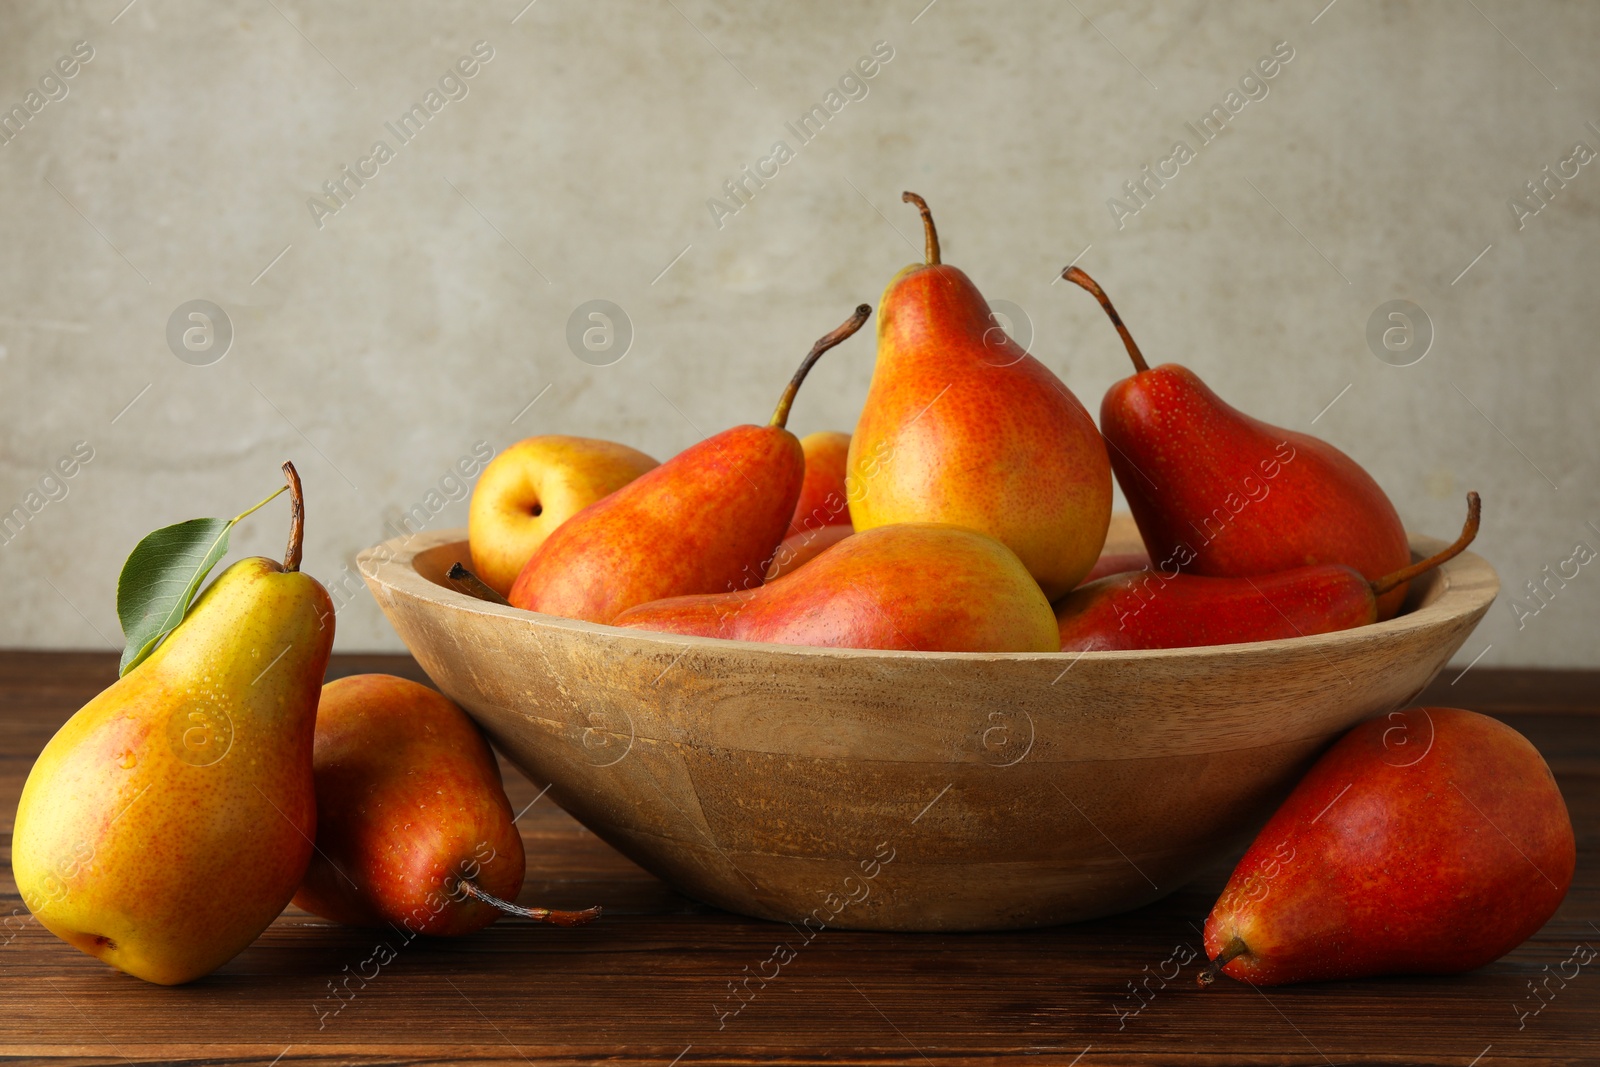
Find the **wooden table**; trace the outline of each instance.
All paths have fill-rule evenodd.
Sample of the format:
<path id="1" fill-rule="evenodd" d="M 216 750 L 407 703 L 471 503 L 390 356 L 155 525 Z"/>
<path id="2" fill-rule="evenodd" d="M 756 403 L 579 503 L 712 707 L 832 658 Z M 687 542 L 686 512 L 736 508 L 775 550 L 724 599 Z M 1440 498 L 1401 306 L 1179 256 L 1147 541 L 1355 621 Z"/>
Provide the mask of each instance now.
<path id="1" fill-rule="evenodd" d="M 184 988 L 159 988 L 121 974 L 55 940 L 26 915 L 10 876 L 10 833 L 19 790 L 36 753 L 68 715 L 115 677 L 115 658 L 97 654 L 0 652 L 0 814 L 6 838 L 0 893 L 0 1055 L 28 1061 L 331 1064 L 382 1060 L 412 1063 L 985 1063 L 1007 1058 L 1032 1063 L 1480 1064 L 1600 1062 L 1600 961 L 1582 970 L 1536 1014 L 1527 983 L 1557 969 L 1579 943 L 1600 948 L 1600 673 L 1471 671 L 1455 685 L 1437 682 L 1425 702 L 1470 707 L 1502 717 L 1528 736 L 1549 759 L 1569 804 L 1580 842 L 1577 881 L 1558 915 L 1530 941 L 1492 966 L 1458 977 L 1385 979 L 1261 990 L 1225 980 L 1201 992 L 1184 977 L 1157 992 L 1135 1016 L 1130 984 L 1157 970 L 1179 945 L 1199 949 L 1198 928 L 1237 857 L 1225 857 L 1188 888 L 1133 914 L 1075 926 L 1007 934 L 903 935 L 826 931 L 810 942 L 754 1000 L 719 1025 L 718 1011 L 737 1003 L 728 988 L 797 936 L 789 927 L 723 913 L 687 900 L 610 849 L 545 798 L 520 819 L 530 862 L 523 904 L 606 907 L 601 922 L 568 931 L 510 919 L 464 939 L 404 945 L 394 960 L 343 1000 L 332 993 L 334 982 L 360 969 L 386 935 L 331 924 L 290 908 L 253 946 L 218 972 Z M 422 677 L 407 657 L 337 656 L 331 675 L 377 670 Z M 508 767 L 507 782 L 514 809 L 534 802 L 536 791 Z"/>

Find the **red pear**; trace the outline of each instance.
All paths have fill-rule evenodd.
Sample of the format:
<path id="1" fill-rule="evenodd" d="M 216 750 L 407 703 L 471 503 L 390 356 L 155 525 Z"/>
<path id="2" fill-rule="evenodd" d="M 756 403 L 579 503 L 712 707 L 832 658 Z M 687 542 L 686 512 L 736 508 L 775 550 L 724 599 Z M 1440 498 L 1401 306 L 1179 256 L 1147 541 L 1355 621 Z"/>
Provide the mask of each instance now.
<path id="1" fill-rule="evenodd" d="M 740 425 L 702 441 L 579 512 L 556 529 L 528 560 L 507 597 L 515 607 L 604 624 L 632 606 L 670 596 L 716 593 L 758 586 L 790 524 L 804 479 L 805 463 L 801 443 L 784 427 L 792 402 L 809 369 L 822 354 L 856 332 L 871 312 L 863 303 L 845 323 L 816 342 L 787 387 L 768 426 Z"/>
<path id="2" fill-rule="evenodd" d="M 1378 605 L 1385 593 L 1446 562 L 1465 549 L 1478 533 L 1480 503 L 1477 493 L 1468 494 L 1468 518 L 1458 541 L 1435 555 L 1373 582 L 1351 568 L 1340 564 L 1320 564 L 1246 578 L 1211 578 L 1177 572 L 1141 571 L 1119 574 L 1080 587 L 1055 604 L 1063 651 L 1092 651 L 1189 647 L 1281 639 L 1342 630 L 1378 622 Z"/>
<path id="3" fill-rule="evenodd" d="M 1062 274 L 1097 297 L 1125 343 L 1137 373 L 1111 386 L 1102 403 L 1100 427 L 1108 442 L 1112 466 L 1152 559 L 1163 569 L 1170 566 L 1212 577 L 1244 577 L 1324 563 L 1345 564 L 1373 581 L 1404 567 L 1411 560 L 1408 540 L 1395 507 L 1373 478 L 1350 457 L 1321 439 L 1269 425 L 1230 407 L 1187 368 L 1173 363 L 1150 368 L 1105 293 L 1085 272 L 1072 266 Z M 1403 603 L 1406 590 L 1402 584 L 1379 599 L 1379 619 L 1391 618 Z"/>
<path id="4" fill-rule="evenodd" d="M 971 530 L 945 524 L 913 523 L 878 527 L 849 536 L 785 578 L 748 591 L 670 598 L 633 608 L 617 617 L 615 625 L 662 632 L 811 646 L 954 652 L 1056 651 L 1056 633 L 1048 601 L 1018 557 L 999 541 Z"/>
<path id="5" fill-rule="evenodd" d="M 1151 560 L 1145 551 L 1128 553 L 1102 553 L 1078 587 L 1111 575 L 1144 570 L 1151 567 Z"/>
<path id="6" fill-rule="evenodd" d="M 1199 977 L 1207 985 L 1218 971 L 1258 986 L 1390 974 L 1446 974 L 1472 970 L 1499 958 L 1531 936 L 1553 915 L 1568 891 L 1575 867 L 1575 841 L 1569 815 L 1551 772 L 1533 745 L 1511 727 L 1489 717 L 1460 709 L 1431 707 L 1391 713 L 1356 726 L 1320 759 L 1259 834 L 1230 879 L 1205 924 L 1204 945 L 1213 962 Z"/>
<path id="7" fill-rule="evenodd" d="M 475 724 L 453 702 L 430 688 L 400 677 L 375 674 L 341 678 L 323 686 L 315 728 L 314 773 L 317 805 L 316 850 L 294 902 L 300 908 L 343 923 L 366 926 L 393 925 L 414 934 L 446 936 L 468 933 L 493 923 L 503 911 L 571 926 L 596 917 L 600 909 L 569 913 L 511 905 L 525 880 L 524 850 L 494 756 Z"/>

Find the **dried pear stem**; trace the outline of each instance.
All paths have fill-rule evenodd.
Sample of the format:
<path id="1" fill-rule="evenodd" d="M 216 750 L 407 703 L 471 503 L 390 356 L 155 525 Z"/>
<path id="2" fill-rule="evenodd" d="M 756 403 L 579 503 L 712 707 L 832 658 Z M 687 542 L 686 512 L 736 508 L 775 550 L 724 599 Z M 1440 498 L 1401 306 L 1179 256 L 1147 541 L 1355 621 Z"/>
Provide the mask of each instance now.
<path id="1" fill-rule="evenodd" d="M 459 883 L 461 890 L 470 897 L 493 906 L 508 914 L 567 927 L 583 925 L 599 917 L 602 910 L 599 905 L 579 911 L 565 911 L 542 908 L 524 908 L 500 899 L 468 879 L 461 879 Z"/>
<path id="2" fill-rule="evenodd" d="M 773 427 L 784 428 L 793 402 L 801 385 L 812 367 L 822 354 L 841 343 L 859 330 L 871 313 L 871 305 L 861 304 L 855 310 L 850 318 L 816 342 L 796 372 L 782 395 L 769 425 Z"/>
<path id="3" fill-rule="evenodd" d="M 304 523 L 303 495 L 300 478 L 292 462 L 286 460 L 281 466 L 288 484 L 291 503 L 291 524 L 288 543 L 283 565 L 285 572 L 295 572 L 299 570 L 302 558 Z"/>
<path id="4" fill-rule="evenodd" d="M 1443 564 L 1465 550 L 1478 534 L 1481 505 L 1479 494 L 1475 491 L 1467 493 L 1468 515 L 1461 534 L 1456 541 L 1445 549 L 1428 558 L 1372 582 L 1371 587 L 1375 596 L 1381 597 L 1395 588 Z"/>
<path id="5" fill-rule="evenodd" d="M 1136 374 L 1148 371 L 1149 367 L 1139 348 L 1106 294 L 1096 281 L 1085 272 L 1076 266 L 1070 266 L 1063 271 L 1061 277 L 1078 285 L 1092 294 L 1105 310 L 1122 339 L 1136 370 Z"/>
<path id="6" fill-rule="evenodd" d="M 511 606 L 508 600 L 495 590 L 490 587 L 471 571 L 457 560 L 445 575 L 456 587 L 460 591 L 481 600 L 503 606 Z"/>
<path id="7" fill-rule="evenodd" d="M 905 191 L 902 195 L 903 202 L 915 204 L 918 209 L 924 225 L 925 235 L 925 250 L 926 266 L 938 265 L 942 262 L 939 240 L 930 209 L 923 197 L 913 192 Z"/>
<path id="8" fill-rule="evenodd" d="M 1249 949 L 1243 940 L 1235 934 L 1228 942 L 1216 958 L 1197 975 L 1197 984 L 1203 987 L 1211 985 L 1224 966 L 1238 956 L 1248 953 Z"/>

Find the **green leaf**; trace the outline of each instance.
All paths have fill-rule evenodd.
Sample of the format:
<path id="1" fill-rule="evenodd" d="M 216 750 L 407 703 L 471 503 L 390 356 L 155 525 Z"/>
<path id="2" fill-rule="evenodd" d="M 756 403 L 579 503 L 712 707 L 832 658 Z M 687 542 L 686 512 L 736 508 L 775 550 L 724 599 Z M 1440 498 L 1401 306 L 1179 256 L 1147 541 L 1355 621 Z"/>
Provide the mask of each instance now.
<path id="1" fill-rule="evenodd" d="M 226 552 L 233 521 L 215 518 L 196 518 L 160 529 L 142 539 L 127 559 L 118 581 L 117 610 L 126 641 L 118 674 L 124 675 L 146 658 L 160 640 L 180 623 L 202 581 Z"/>
<path id="2" fill-rule="evenodd" d="M 119 676 L 125 675 L 150 655 L 158 643 L 182 621 L 198 589 L 218 561 L 227 553 L 231 527 L 284 491 L 282 487 L 266 499 L 232 519 L 197 518 L 159 529 L 141 539 L 125 562 L 118 581 L 117 610 L 126 641 L 119 669 Z"/>

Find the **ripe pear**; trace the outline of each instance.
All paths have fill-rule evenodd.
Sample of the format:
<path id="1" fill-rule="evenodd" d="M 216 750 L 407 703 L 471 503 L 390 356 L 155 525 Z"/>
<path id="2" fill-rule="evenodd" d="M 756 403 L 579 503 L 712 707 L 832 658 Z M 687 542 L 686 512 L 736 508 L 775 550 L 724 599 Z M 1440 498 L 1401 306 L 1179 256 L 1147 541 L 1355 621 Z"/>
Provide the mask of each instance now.
<path id="1" fill-rule="evenodd" d="M 1323 440 L 1263 423 L 1228 405 L 1185 366 L 1167 363 L 1151 369 L 1103 290 L 1083 270 L 1071 266 L 1062 276 L 1095 295 L 1121 336 L 1137 373 L 1111 386 L 1101 406 L 1101 429 L 1112 446 L 1111 462 L 1150 556 L 1157 563 L 1212 577 L 1246 577 L 1317 564 L 1345 564 L 1372 581 L 1405 567 L 1411 560 L 1408 538 L 1393 504 L 1374 479 L 1349 456 Z M 1379 598 L 1379 619 L 1391 618 L 1401 608 L 1408 587 L 1400 585 Z"/>
<path id="2" fill-rule="evenodd" d="M 1470 710 L 1430 707 L 1393 712 L 1354 727 L 1319 760 L 1265 826 L 1240 862 L 1204 925 L 1204 946 L 1213 963 L 1198 978 L 1207 985 L 1219 971 L 1251 984 L 1266 985 L 1390 974 L 1447 974 L 1472 970 L 1501 957 L 1536 932 L 1553 915 L 1569 889 L 1575 869 L 1575 841 L 1569 813 L 1548 767 L 1532 744 L 1510 726 Z"/>
<path id="3" fill-rule="evenodd" d="M 618 626 L 663 632 L 799 645 L 946 652 L 1057 652 L 1059 640 L 1049 602 L 1015 554 L 988 535 L 946 524 L 915 523 L 878 527 L 847 537 L 792 574 L 750 591 L 670 598 L 632 608 L 615 619 Z"/>
<path id="4" fill-rule="evenodd" d="M 800 439 L 805 461 L 805 474 L 789 532 L 789 537 L 834 525 L 849 526 L 851 522 L 847 497 L 846 476 L 850 435 L 836 431 L 822 431 L 810 434 Z"/>
<path id="5" fill-rule="evenodd" d="M 1293 638 L 1348 629 L 1378 622 L 1378 604 L 1386 593 L 1455 557 L 1473 541 L 1479 526 L 1479 496 L 1468 494 L 1469 517 L 1458 540 L 1441 552 L 1374 582 L 1343 564 L 1320 564 L 1246 578 L 1212 578 L 1178 572 L 1141 571 L 1117 574 L 1080 587 L 1055 605 L 1063 651 L 1096 651 L 1189 647 Z"/>
<path id="6" fill-rule="evenodd" d="M 1147 552 L 1141 551 L 1124 553 L 1102 553 L 1092 568 L 1080 583 L 1079 588 L 1105 577 L 1148 569 L 1152 566 Z"/>
<path id="7" fill-rule="evenodd" d="M 871 312 L 870 305 L 861 304 L 849 320 L 817 341 L 787 386 L 768 426 L 739 425 L 694 445 L 569 519 L 538 548 L 520 573 L 507 599 L 515 607 L 604 624 L 634 605 L 670 596 L 719 592 L 760 586 L 777 546 L 788 531 L 804 477 L 804 456 L 799 440 L 784 427 L 795 396 L 811 366 L 825 352 L 856 332 Z"/>
<path id="8" fill-rule="evenodd" d="M 16 816 L 11 863 L 22 899 L 42 925 L 73 946 L 144 980 L 170 986 L 206 975 L 248 946 L 287 905 L 306 868 L 315 829 L 312 746 L 318 695 L 334 638 L 334 608 L 323 586 L 299 570 L 302 529 L 301 487 L 291 465 L 285 464 L 295 516 L 284 564 L 260 557 L 244 559 L 225 569 L 149 657 L 80 709 L 47 744 L 28 775 Z"/>
<path id="9" fill-rule="evenodd" d="M 985 298 L 961 270 L 941 262 L 938 238 L 929 209 L 921 197 L 907 191 L 903 199 L 918 206 L 925 226 L 926 262 L 906 267 L 890 282 L 879 305 L 877 361 L 867 397 L 849 449 L 849 511 L 857 532 L 896 523 L 943 521 L 989 534 L 1014 551 L 1050 598 L 1059 597 L 1077 585 L 1095 564 L 1108 532 L 1113 480 L 1104 443 L 1083 405 L 1050 370 L 1014 342 L 996 324 Z"/>
<path id="10" fill-rule="evenodd" d="M 846 523 L 822 526 L 786 537 L 775 552 L 764 579 L 769 582 L 792 572 L 824 552 L 835 544 L 853 535 L 853 528 Z"/>
<path id="11" fill-rule="evenodd" d="M 494 458 L 482 472 L 473 491 L 469 508 L 469 544 L 473 566 L 480 579 L 504 597 L 527 560 L 551 533 L 573 515 L 659 464 L 653 458 L 627 446 L 609 441 L 562 435 L 540 435 L 519 441 Z"/>
<path id="12" fill-rule="evenodd" d="M 314 766 L 318 812 L 317 848 L 293 903 L 306 911 L 350 925 L 400 927 L 414 934 L 452 937 L 492 924 L 504 911 L 570 926 L 597 916 L 599 909 L 575 913 L 512 906 L 526 875 L 524 849 L 494 755 L 476 725 L 449 699 L 429 687 L 392 675 L 372 674 L 339 678 L 324 685 L 316 720 Z"/>

